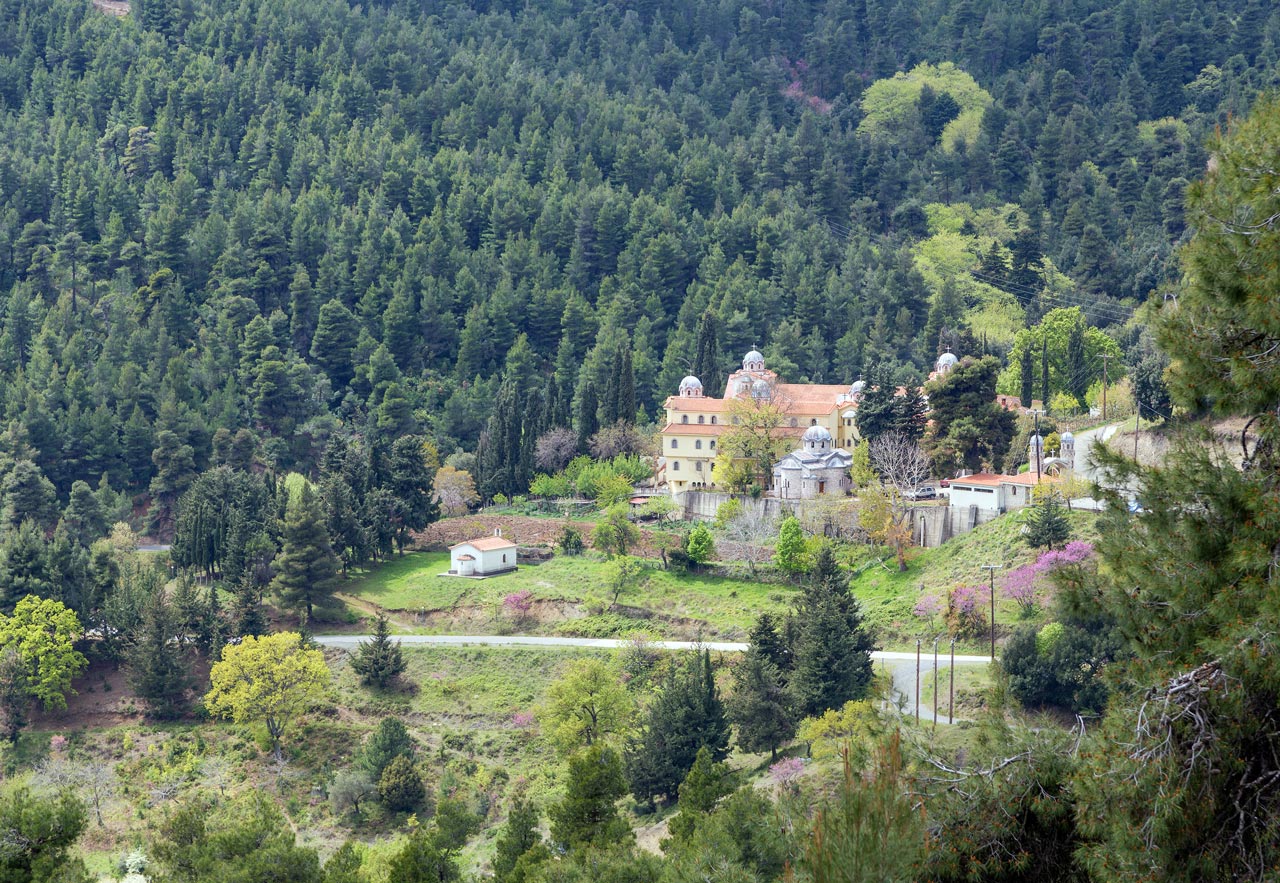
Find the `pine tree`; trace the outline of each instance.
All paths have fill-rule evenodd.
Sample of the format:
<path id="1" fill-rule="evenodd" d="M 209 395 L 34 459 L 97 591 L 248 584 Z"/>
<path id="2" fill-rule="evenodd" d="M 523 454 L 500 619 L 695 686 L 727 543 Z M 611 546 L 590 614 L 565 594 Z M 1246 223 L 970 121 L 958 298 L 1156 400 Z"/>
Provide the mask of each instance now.
<path id="1" fill-rule="evenodd" d="M 796 609 L 797 633 L 794 649 L 794 668 L 789 677 L 788 686 L 801 713 L 807 716 L 819 715 L 829 709 L 838 709 L 849 701 L 862 698 L 870 685 L 872 674 L 871 652 L 874 643 L 864 624 L 856 601 L 849 592 L 847 575 L 835 559 L 830 547 L 824 546 L 818 555 Z"/>
<path id="2" fill-rule="evenodd" d="M 354 374 L 353 354 L 356 347 L 358 320 L 340 300 L 332 298 L 321 307 L 310 351 L 311 357 L 329 377 L 336 391 L 344 390 Z"/>
<path id="3" fill-rule="evenodd" d="M 412 757 L 414 750 L 414 742 L 403 722 L 397 717 L 385 717 L 381 721 L 364 746 L 360 759 L 360 764 L 370 775 L 373 780 L 377 781 L 391 761 L 400 756 L 404 755 Z"/>
<path id="4" fill-rule="evenodd" d="M 690 841 L 699 821 L 709 815 L 720 799 L 733 790 L 729 780 L 730 772 L 726 764 L 713 761 L 709 747 L 703 746 L 698 751 L 693 765 L 678 789 L 680 814 L 669 820 L 669 830 L 676 841 Z"/>
<path id="5" fill-rule="evenodd" d="M 647 721 L 626 752 L 627 777 L 633 793 L 640 799 L 650 801 L 661 795 L 672 796 L 692 766 L 699 749 L 706 746 L 715 761 L 723 760 L 728 753 L 729 727 L 714 679 L 709 653 L 705 651 L 701 654 L 690 654 L 684 664 L 670 674 L 649 710 Z"/>
<path id="6" fill-rule="evenodd" d="M 327 607 L 331 601 L 338 571 L 338 561 L 332 550 L 325 524 L 324 510 L 309 484 L 304 484 L 298 494 L 289 501 L 286 511 L 283 535 L 283 546 L 275 562 L 277 574 L 272 583 L 273 590 L 279 594 L 284 604 L 294 609 L 309 623 L 317 605 Z"/>
<path id="7" fill-rule="evenodd" d="M 1071 536 L 1071 525 L 1056 492 L 1050 492 L 1043 500 L 1033 507 L 1027 517 L 1025 539 L 1032 548 L 1052 548 L 1064 546 Z"/>
<path id="8" fill-rule="evenodd" d="M 182 710 L 185 691 L 192 684 L 187 662 L 188 654 L 182 640 L 174 612 L 161 592 L 154 596 L 147 608 L 138 639 L 128 654 L 129 682 L 136 694 L 147 702 L 148 712 L 153 717 L 164 719 L 176 717 Z"/>
<path id="9" fill-rule="evenodd" d="M 615 802 L 626 793 L 626 785 L 621 762 L 613 748 L 598 743 L 578 751 L 569 759 L 564 800 L 549 809 L 552 840 L 563 849 L 578 849 L 591 846 L 605 847 L 629 840 L 633 837 L 630 827 L 619 815 Z"/>
<path id="10" fill-rule="evenodd" d="M 495 883 L 518 883 L 512 876 L 520 857 L 543 843 L 538 829 L 539 814 L 535 806 L 524 797 L 518 795 L 513 800 L 503 832 L 498 838 L 492 863 Z"/>
<path id="11" fill-rule="evenodd" d="M 796 723 L 791 696 L 788 692 L 781 673 L 762 648 L 753 645 L 734 671 L 734 692 L 727 702 L 730 718 L 737 727 L 738 743 L 742 750 L 751 752 L 768 750 L 775 759 L 777 748 L 795 735 Z"/>
<path id="12" fill-rule="evenodd" d="M 397 680 L 407 667 L 399 641 L 391 642 L 388 619 L 379 613 L 373 639 L 367 642 L 361 642 L 351 663 L 353 670 L 358 674 L 362 684 L 383 689 Z"/>
<path id="13" fill-rule="evenodd" d="M 766 660 L 776 667 L 781 674 L 789 671 L 793 662 L 790 648 L 778 630 L 778 624 L 771 613 L 761 613 L 751 631 L 748 639 L 750 648 L 756 651 Z"/>

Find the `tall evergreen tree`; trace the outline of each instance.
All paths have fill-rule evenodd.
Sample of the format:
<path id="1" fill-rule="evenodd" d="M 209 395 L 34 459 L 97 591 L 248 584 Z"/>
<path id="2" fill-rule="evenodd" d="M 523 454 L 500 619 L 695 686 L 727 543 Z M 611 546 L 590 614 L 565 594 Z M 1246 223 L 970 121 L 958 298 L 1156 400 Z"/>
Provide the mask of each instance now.
<path id="1" fill-rule="evenodd" d="M 325 527 L 325 515 L 319 499 L 307 483 L 302 488 L 287 505 L 283 534 L 283 546 L 275 562 L 277 574 L 271 585 L 285 605 L 295 610 L 309 622 L 317 605 L 327 608 L 331 603 L 339 566 Z"/>
<path id="2" fill-rule="evenodd" d="M 147 607 L 138 639 L 128 653 L 129 683 L 137 695 L 147 702 L 148 714 L 164 720 L 176 716 L 182 711 L 185 692 L 192 682 L 187 660 L 189 655 L 181 637 L 174 610 L 166 600 L 163 592 L 158 592 Z"/>
<path id="3" fill-rule="evenodd" d="M 775 759 L 778 746 L 795 735 L 796 721 L 793 709 L 794 703 L 780 672 L 761 647 L 753 645 L 734 670 L 734 690 L 727 702 L 728 712 L 737 729 L 739 746 L 746 751 L 768 751 Z"/>
<path id="4" fill-rule="evenodd" d="M 1032 355 L 1031 346 L 1026 346 L 1023 351 L 1020 363 L 1020 401 L 1023 408 L 1031 408 L 1033 399 L 1033 385 L 1034 381 Z"/>
<path id="5" fill-rule="evenodd" d="M 829 709 L 838 709 L 849 701 L 862 698 L 870 685 L 872 674 L 871 652 L 874 642 L 864 623 L 856 601 L 849 592 L 848 577 L 828 545 L 819 552 L 796 608 L 797 633 L 794 651 L 795 663 L 788 684 L 799 711 L 806 716 L 819 715 Z"/>
<path id="6" fill-rule="evenodd" d="M 660 795 L 672 796 L 692 766 L 699 749 L 706 745 L 715 761 L 723 760 L 728 751 L 729 727 L 715 681 L 708 651 L 690 654 L 683 664 L 671 672 L 649 710 L 647 720 L 629 746 L 625 756 L 629 785 L 637 798 L 649 801 Z"/>
<path id="7" fill-rule="evenodd" d="M 701 381 L 705 390 L 714 392 L 722 389 L 725 379 L 721 371 L 720 365 L 718 339 L 718 324 L 715 314 L 709 309 L 704 311 L 700 318 L 696 336 L 696 350 L 691 373 Z"/>

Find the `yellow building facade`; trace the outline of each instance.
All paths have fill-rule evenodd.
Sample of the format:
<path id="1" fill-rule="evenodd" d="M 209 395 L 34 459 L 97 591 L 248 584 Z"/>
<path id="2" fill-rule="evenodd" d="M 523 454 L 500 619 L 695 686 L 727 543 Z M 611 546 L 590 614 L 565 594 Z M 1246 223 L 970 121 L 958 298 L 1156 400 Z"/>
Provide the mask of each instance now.
<path id="1" fill-rule="evenodd" d="M 743 358 L 742 368 L 728 376 L 722 398 L 705 396 L 701 381 L 692 375 L 683 379 L 677 393 L 665 400 L 666 422 L 661 434 L 661 464 L 662 474 L 672 494 L 715 488 L 714 463 L 719 438 L 731 424 L 730 402 L 751 398 L 766 398 L 779 407 L 784 415 L 778 434 L 796 440 L 797 446 L 802 435 L 810 426 L 822 426 L 830 432 L 835 447 L 851 449 L 858 439 L 854 416 L 863 385 L 861 381 L 852 385 L 790 384 L 780 382 L 775 372 L 768 370 L 760 353 L 754 349 Z"/>

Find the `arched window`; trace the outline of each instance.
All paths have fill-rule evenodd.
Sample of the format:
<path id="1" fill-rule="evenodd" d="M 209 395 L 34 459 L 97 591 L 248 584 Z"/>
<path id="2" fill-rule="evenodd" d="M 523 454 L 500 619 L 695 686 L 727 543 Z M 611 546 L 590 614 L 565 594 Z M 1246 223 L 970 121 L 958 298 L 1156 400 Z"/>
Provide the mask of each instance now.
<path id="1" fill-rule="evenodd" d="M 680 465 L 679 461 L 674 461 L 672 465 L 673 471 L 679 471 Z"/>
<path id="2" fill-rule="evenodd" d="M 714 439 L 710 441 L 710 449 L 715 450 L 716 448 L 716 442 Z"/>
<path id="3" fill-rule="evenodd" d="M 711 421 L 712 425 L 717 424 L 717 418 L 714 414 L 711 417 Z"/>
<path id="4" fill-rule="evenodd" d="M 699 438 L 699 440 L 695 440 L 695 449 L 700 450 L 702 449 L 702 442 Z"/>
<path id="5" fill-rule="evenodd" d="M 673 449 L 677 449 L 678 447 L 678 439 L 673 438 L 671 441 L 671 448 Z"/>
<path id="6" fill-rule="evenodd" d="M 798 427 L 798 422 L 797 418 L 793 417 L 790 420 L 790 427 Z"/>
<path id="7" fill-rule="evenodd" d="M 810 425 L 812 426 L 816 426 L 818 422 L 815 417 L 811 421 Z"/>
<path id="8" fill-rule="evenodd" d="M 688 415 L 682 415 L 682 419 L 681 420 L 682 424 L 686 424 L 689 422 L 688 419 Z"/>
<path id="9" fill-rule="evenodd" d="M 705 421 L 705 419 L 704 415 L 698 415 L 697 422 L 702 425 Z"/>

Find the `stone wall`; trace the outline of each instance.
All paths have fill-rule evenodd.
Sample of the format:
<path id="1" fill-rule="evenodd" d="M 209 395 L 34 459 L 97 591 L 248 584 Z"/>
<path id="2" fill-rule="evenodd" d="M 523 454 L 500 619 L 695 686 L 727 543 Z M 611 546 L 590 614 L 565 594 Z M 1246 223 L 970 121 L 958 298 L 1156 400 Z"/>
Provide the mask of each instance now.
<path id="1" fill-rule="evenodd" d="M 923 505 L 912 509 L 909 515 L 913 544 L 927 548 L 938 547 L 953 537 L 966 533 L 999 516 L 997 512 L 972 506 L 958 507 Z M 851 510 L 849 519 L 831 520 L 831 511 L 824 508 L 825 500 L 781 500 L 770 497 L 756 499 L 743 496 L 736 498 L 744 509 L 763 509 L 769 518 L 781 518 L 791 514 L 797 515 L 808 530 L 828 536 L 854 540 L 865 537 Z M 734 497 L 728 494 L 709 491 L 689 491 L 679 497 L 685 520 L 714 520 L 718 506 Z"/>

